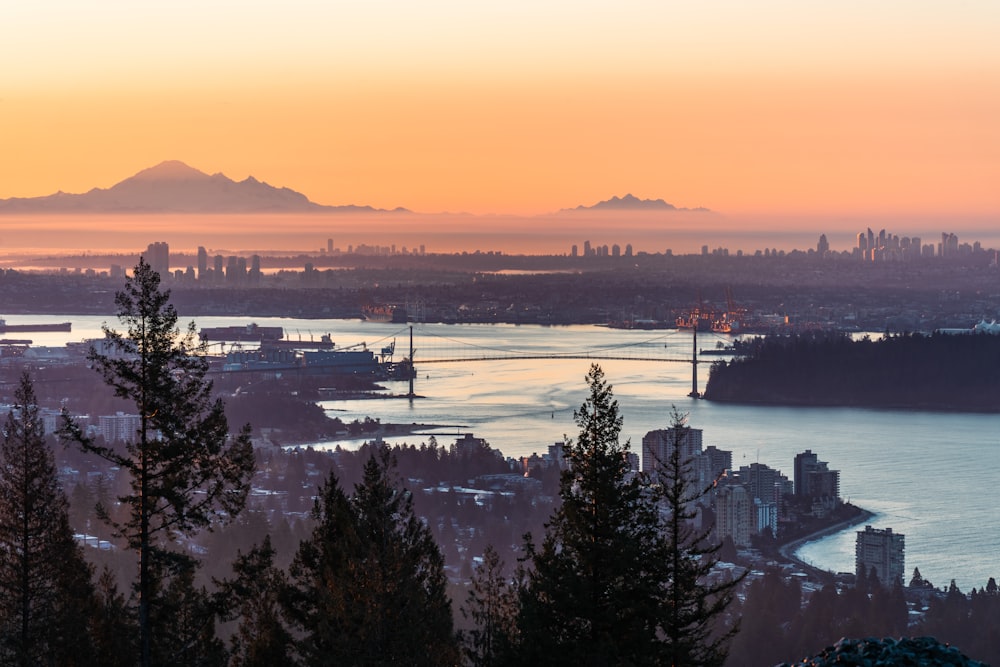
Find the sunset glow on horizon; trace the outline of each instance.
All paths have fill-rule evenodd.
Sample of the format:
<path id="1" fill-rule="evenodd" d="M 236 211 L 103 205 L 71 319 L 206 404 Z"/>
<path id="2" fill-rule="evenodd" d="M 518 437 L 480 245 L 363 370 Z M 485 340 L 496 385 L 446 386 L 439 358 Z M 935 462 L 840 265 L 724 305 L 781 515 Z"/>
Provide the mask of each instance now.
<path id="1" fill-rule="evenodd" d="M 993 225 L 1000 219 L 1000 4 L 990 2 L 800 3 L 778 0 L 755 3 L 550 2 L 465 3 L 461 2 L 277 3 L 243 2 L 81 3 L 60 1 L 0 8 L 0 56 L 7 65 L 0 80 L 0 199 L 105 188 L 164 160 L 180 160 L 198 169 L 240 180 L 249 176 L 298 191 L 320 204 L 513 215 L 543 214 L 630 193 L 750 221 L 841 220 L 846 232 L 865 220 L 939 219 L 968 227 Z"/>

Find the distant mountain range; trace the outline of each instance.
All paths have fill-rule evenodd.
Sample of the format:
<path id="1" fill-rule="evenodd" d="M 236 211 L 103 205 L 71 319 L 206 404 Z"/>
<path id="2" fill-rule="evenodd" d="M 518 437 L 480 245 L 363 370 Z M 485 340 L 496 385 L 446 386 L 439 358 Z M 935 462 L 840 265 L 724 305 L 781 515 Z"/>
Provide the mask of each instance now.
<path id="1" fill-rule="evenodd" d="M 614 196 L 610 199 L 601 201 L 591 206 L 578 206 L 572 209 L 563 209 L 559 212 L 588 211 L 667 211 L 690 212 L 711 212 L 706 208 L 700 207 L 691 209 L 677 207 L 661 199 L 641 199 L 627 193 L 624 197 Z"/>
<path id="2" fill-rule="evenodd" d="M 178 161 L 166 161 L 132 176 L 107 189 L 95 188 L 83 194 L 58 193 L 41 197 L 0 199 L 0 213 L 284 213 L 288 212 L 363 213 L 409 212 L 401 207 L 390 211 L 367 206 L 325 206 L 312 202 L 304 195 L 288 188 L 278 188 L 249 177 L 239 183 L 220 173 L 209 175 Z"/>
<path id="3" fill-rule="evenodd" d="M 407 208 L 397 208 L 389 210 L 357 205 L 327 206 L 310 201 L 305 195 L 285 187 L 275 187 L 250 177 L 238 182 L 220 173 L 209 175 L 174 159 L 144 170 L 106 189 L 96 188 L 82 194 L 57 193 L 42 197 L 0 199 L 0 214 L 21 213 L 25 214 L 48 213 L 70 214 L 109 213 L 184 214 L 243 213 L 411 213 Z M 679 208 L 661 199 L 640 199 L 630 194 L 620 198 L 616 196 L 593 205 L 560 210 L 559 213 L 595 211 L 646 211 L 709 212 L 704 208 Z"/>

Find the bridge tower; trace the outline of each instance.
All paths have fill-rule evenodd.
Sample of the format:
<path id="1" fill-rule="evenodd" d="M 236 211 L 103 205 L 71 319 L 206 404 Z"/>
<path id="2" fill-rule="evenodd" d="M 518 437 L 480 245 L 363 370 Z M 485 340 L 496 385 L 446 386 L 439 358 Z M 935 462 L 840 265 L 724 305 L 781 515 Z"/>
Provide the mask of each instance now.
<path id="1" fill-rule="evenodd" d="M 407 397 L 411 400 L 415 397 L 414 386 L 415 367 L 414 366 L 414 355 L 415 351 L 413 345 L 413 326 L 409 325 L 409 354 L 407 363 L 408 367 L 407 372 L 408 372 L 409 384 L 408 393 Z"/>
<path id="2" fill-rule="evenodd" d="M 688 397 L 697 398 L 701 398 L 700 394 L 698 390 L 698 362 L 697 336 L 698 324 L 700 320 L 700 312 L 698 317 L 692 317 L 694 324 L 692 328 L 693 340 L 692 355 L 692 389 Z"/>

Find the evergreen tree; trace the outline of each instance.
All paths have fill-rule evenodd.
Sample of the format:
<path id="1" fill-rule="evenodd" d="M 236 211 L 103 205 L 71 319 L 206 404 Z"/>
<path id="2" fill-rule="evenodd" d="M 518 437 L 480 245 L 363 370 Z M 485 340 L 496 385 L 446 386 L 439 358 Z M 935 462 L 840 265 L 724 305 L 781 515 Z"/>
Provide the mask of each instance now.
<path id="1" fill-rule="evenodd" d="M 787 630 L 791 623 L 801 616 L 801 587 L 798 581 L 792 580 L 786 582 L 778 569 L 768 569 L 762 578 L 754 581 L 748 588 L 741 616 L 743 620 L 740 632 L 733 641 L 733 659 L 726 664 L 745 665 L 775 665 L 793 653 L 788 645 Z"/>
<path id="2" fill-rule="evenodd" d="M 710 529 L 697 530 L 693 523 L 696 513 L 695 503 L 710 492 L 711 487 L 701 488 L 696 485 L 691 460 L 683 456 L 681 447 L 687 429 L 686 418 L 675 410 L 672 415 L 672 432 L 675 439 L 665 461 L 661 462 L 659 494 L 662 505 L 668 514 L 663 536 L 664 568 L 659 631 L 664 640 L 667 658 L 666 664 L 691 667 L 723 665 L 728 652 L 728 643 L 738 630 L 737 622 L 726 619 L 726 610 L 742 577 L 710 583 L 709 576 L 718 561 L 717 554 L 720 544 L 710 542 Z"/>
<path id="3" fill-rule="evenodd" d="M 442 556 L 428 528 L 414 515 L 410 493 L 399 487 L 393 473 L 395 467 L 388 448 L 378 448 L 364 466 L 363 477 L 350 498 L 343 493 L 333 473 L 321 489 L 313 512 L 318 523 L 310 538 L 302 543 L 290 570 L 293 587 L 288 602 L 289 614 L 304 636 L 299 645 L 306 665 L 347 665 L 370 666 L 396 664 L 437 666 L 459 664 L 459 653 L 453 627 Z"/>
<path id="4" fill-rule="evenodd" d="M 910 588 L 917 589 L 928 588 L 932 587 L 930 583 L 925 580 L 920 573 L 919 568 L 915 567 L 909 585 Z"/>
<path id="5" fill-rule="evenodd" d="M 94 656 L 89 640 L 88 620 L 95 609 L 91 570 L 84 560 L 81 547 L 76 543 L 68 519 L 68 503 L 58 481 L 52 452 L 44 439 L 44 431 L 30 377 L 24 373 L 15 392 L 15 403 L 6 421 L 0 441 L 0 603 L 0 663 L 15 665 L 80 665 L 90 663 Z"/>
<path id="6" fill-rule="evenodd" d="M 491 544 L 484 549 L 483 560 L 473 575 L 466 601 L 460 610 L 464 618 L 472 620 L 473 628 L 461 633 L 464 653 L 468 663 L 474 667 L 492 667 L 503 663 L 504 656 L 508 655 L 515 641 L 517 605 L 517 590 L 512 580 L 505 573 L 505 563 Z"/>
<path id="7" fill-rule="evenodd" d="M 354 560 L 360 549 L 349 499 L 340 486 L 335 474 L 331 474 L 320 490 L 313 509 L 313 515 L 316 525 L 310 537 L 302 542 L 290 567 L 291 584 L 285 604 L 290 619 L 301 635 L 296 648 L 306 665 L 335 665 L 345 661 L 350 649 L 349 629 L 359 622 L 356 609 L 352 606 L 350 586 L 358 565 Z"/>
<path id="8" fill-rule="evenodd" d="M 63 433 L 89 451 L 119 467 L 130 476 L 130 493 L 117 498 L 127 511 L 125 519 L 113 523 L 116 533 L 139 555 L 137 591 L 139 604 L 140 664 L 147 667 L 151 662 L 152 610 L 155 570 L 178 560 L 169 554 L 169 546 L 179 536 L 189 535 L 208 525 L 220 515 L 234 516 L 243 508 L 255 465 L 247 427 L 236 438 L 230 438 L 222 400 L 212 398 L 212 383 L 205 378 L 208 367 L 192 321 L 183 335 L 177 327 L 177 312 L 169 302 L 169 291 L 160 290 L 160 276 L 142 258 L 123 289 L 115 295 L 119 321 L 127 328 L 124 334 L 104 326 L 105 339 L 102 349 L 92 348 L 88 358 L 117 397 L 133 401 L 140 416 L 140 428 L 122 451 L 88 439 L 68 417 Z"/>
<path id="9" fill-rule="evenodd" d="M 260 546 L 255 546 L 246 554 L 239 554 L 233 566 L 235 578 L 221 583 L 219 593 L 228 611 L 226 617 L 230 620 L 239 620 L 239 625 L 230 640 L 231 649 L 230 667 L 278 667 L 295 664 L 292 655 L 293 639 L 282 618 L 281 600 L 287 586 L 286 575 L 274 565 L 275 552 L 268 534 Z"/>
<path id="10" fill-rule="evenodd" d="M 622 421 L 616 401 L 600 367 L 594 364 L 586 377 L 590 394 L 573 416 L 580 430 L 576 441 L 567 441 L 564 448 L 568 464 L 560 480 L 561 505 L 549 520 L 543 542 L 537 550 L 529 537 L 526 546 L 529 569 L 525 586 L 521 589 L 518 628 L 520 635 L 516 661 L 521 664 L 574 665 L 657 664 L 660 649 L 656 632 L 658 595 L 661 585 L 659 519 L 649 488 L 640 477 L 630 473 L 627 457 L 629 444 L 619 442 Z"/>
<path id="11" fill-rule="evenodd" d="M 170 559 L 157 558 L 154 562 L 151 584 L 150 626 L 156 630 L 151 635 L 150 664 L 174 667 L 221 667 L 226 664 L 227 654 L 223 643 L 216 635 L 216 621 L 220 614 L 219 601 L 202 587 L 195 587 L 194 579 L 197 563 L 190 558 Z"/>
<path id="12" fill-rule="evenodd" d="M 130 612 L 126 598 L 118 589 L 116 578 L 110 570 L 105 569 L 98 578 L 96 590 L 97 608 L 92 628 L 92 637 L 96 654 L 101 656 L 101 667 L 134 667 L 136 651 L 136 632 L 135 617 Z"/>

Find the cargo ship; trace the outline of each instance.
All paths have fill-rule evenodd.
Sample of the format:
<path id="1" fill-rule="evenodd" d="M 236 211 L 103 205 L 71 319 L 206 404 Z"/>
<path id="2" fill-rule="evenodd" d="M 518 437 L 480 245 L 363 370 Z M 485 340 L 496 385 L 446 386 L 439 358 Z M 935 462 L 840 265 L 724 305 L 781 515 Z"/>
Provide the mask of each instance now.
<path id="1" fill-rule="evenodd" d="M 21 332 L 67 332 L 71 331 L 71 322 L 53 323 L 15 324 L 8 324 L 5 319 L 0 318 L 0 334 L 4 333 Z"/>
<path id="2" fill-rule="evenodd" d="M 372 322 L 391 323 L 406 323 L 407 319 L 407 312 L 405 308 L 388 305 L 374 305 L 370 304 L 362 307 L 361 314 L 363 320 Z"/>
<path id="3" fill-rule="evenodd" d="M 281 340 L 284 336 L 283 327 L 266 326 L 260 326 L 255 323 L 251 323 L 243 326 L 207 327 L 200 328 L 200 338 L 204 341 L 226 341 L 249 342 L 260 342 Z"/>

